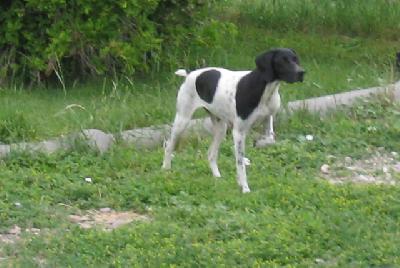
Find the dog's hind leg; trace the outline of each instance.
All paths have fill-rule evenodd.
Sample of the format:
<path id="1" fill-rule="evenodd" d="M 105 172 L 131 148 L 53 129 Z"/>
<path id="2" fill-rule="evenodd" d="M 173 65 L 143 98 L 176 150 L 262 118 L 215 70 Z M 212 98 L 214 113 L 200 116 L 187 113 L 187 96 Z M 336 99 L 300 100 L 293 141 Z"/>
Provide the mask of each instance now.
<path id="1" fill-rule="evenodd" d="M 177 108 L 175 118 L 171 130 L 171 135 L 169 139 L 165 145 L 165 150 L 164 159 L 162 167 L 164 169 L 170 169 L 171 167 L 172 154 L 174 150 L 179 139 L 188 125 L 193 114 L 196 109 L 197 109 L 196 104 L 192 96 L 193 87 L 187 85 L 186 81 L 182 84 L 178 93 L 176 106 Z"/>
<path id="2" fill-rule="evenodd" d="M 176 146 L 176 145 L 187 126 L 191 118 L 191 113 L 188 117 L 188 115 L 183 115 L 179 113 L 177 113 L 174 120 L 173 126 L 172 126 L 170 139 L 166 142 L 165 150 L 164 159 L 162 167 L 164 169 L 170 169 L 171 167 L 172 154 Z"/>
<path id="3" fill-rule="evenodd" d="M 275 135 L 273 125 L 273 115 L 269 115 L 268 117 L 267 124 L 265 132 L 265 136 L 264 134 L 260 139 L 255 142 L 255 146 L 260 148 L 263 147 L 274 144 L 275 142 Z"/>
<path id="4" fill-rule="evenodd" d="M 219 147 L 222 141 L 225 137 L 226 136 L 227 126 L 226 122 L 223 121 L 211 115 L 211 120 L 213 124 L 212 128 L 213 136 L 213 140 L 208 152 L 208 158 L 210 167 L 212 171 L 214 177 L 221 177 L 221 175 L 219 171 L 217 163 Z"/>

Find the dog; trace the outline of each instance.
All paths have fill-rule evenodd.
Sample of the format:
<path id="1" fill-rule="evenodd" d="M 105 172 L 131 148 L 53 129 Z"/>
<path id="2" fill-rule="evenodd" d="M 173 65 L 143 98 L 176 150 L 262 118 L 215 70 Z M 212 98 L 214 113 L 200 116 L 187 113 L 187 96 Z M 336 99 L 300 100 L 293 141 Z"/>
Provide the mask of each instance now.
<path id="1" fill-rule="evenodd" d="M 189 73 L 183 69 L 179 69 L 175 73 L 180 76 L 184 76 L 185 80 L 178 91 L 176 107 L 176 113 L 169 140 L 166 142 L 164 158 L 162 168 L 167 170 L 171 168 L 172 155 L 178 140 L 188 124 L 195 110 L 199 108 L 205 108 L 211 116 L 213 139 L 208 152 L 208 159 L 213 176 L 221 177 L 217 162 L 219 146 L 226 134 L 228 125 L 232 126 L 237 175 L 237 181 L 243 193 L 251 192 L 247 181 L 245 157 L 245 141 L 246 135 L 253 124 L 260 120 L 270 119 L 270 126 L 272 125 L 271 119 L 280 107 L 280 99 L 279 90 L 280 80 L 288 83 L 303 82 L 305 71 L 300 65 L 298 56 L 294 50 L 287 48 L 277 48 L 263 53 L 255 59 L 256 68 L 251 71 L 233 71 L 222 68 L 210 67 L 195 70 Z M 270 134 L 273 135 L 273 129 L 270 127 Z"/>
<path id="2" fill-rule="evenodd" d="M 397 52 L 396 55 L 396 69 L 399 74 L 400 72 L 400 52 Z"/>

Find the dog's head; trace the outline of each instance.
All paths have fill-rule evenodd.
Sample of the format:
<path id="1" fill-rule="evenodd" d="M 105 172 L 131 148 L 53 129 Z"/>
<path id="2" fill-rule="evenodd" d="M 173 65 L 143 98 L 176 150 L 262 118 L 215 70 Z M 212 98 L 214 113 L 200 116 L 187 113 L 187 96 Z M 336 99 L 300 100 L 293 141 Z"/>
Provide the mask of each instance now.
<path id="1" fill-rule="evenodd" d="M 299 64 L 299 60 L 294 50 L 286 48 L 278 48 L 266 52 L 258 56 L 255 61 L 257 68 L 263 75 L 265 79 L 270 81 L 275 79 L 284 81 L 290 83 L 298 82 L 302 82 L 304 78 L 305 71 Z"/>

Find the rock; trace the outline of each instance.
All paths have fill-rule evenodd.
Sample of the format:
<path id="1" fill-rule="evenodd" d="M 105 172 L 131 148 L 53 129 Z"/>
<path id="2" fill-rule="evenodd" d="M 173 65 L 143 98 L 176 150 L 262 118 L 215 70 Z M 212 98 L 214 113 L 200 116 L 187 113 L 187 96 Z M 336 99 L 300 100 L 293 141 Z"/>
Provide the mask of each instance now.
<path id="1" fill-rule="evenodd" d="M 357 167 L 351 166 L 347 166 L 346 169 L 352 171 L 358 171 L 359 169 Z"/>
<path id="2" fill-rule="evenodd" d="M 243 159 L 244 163 L 246 166 L 250 166 L 251 164 L 251 163 L 250 159 L 249 159 L 245 157 Z"/>
<path id="3" fill-rule="evenodd" d="M 360 174 L 357 176 L 357 180 L 361 182 L 367 182 L 365 183 L 373 182 L 375 181 L 374 177 L 366 175 Z"/>
<path id="4" fill-rule="evenodd" d="M 81 131 L 83 135 L 88 141 L 89 145 L 93 148 L 97 149 L 102 153 L 103 153 L 108 150 L 111 145 L 115 142 L 115 138 L 112 134 L 108 134 L 102 131 L 95 129 L 89 129 Z"/>
<path id="5" fill-rule="evenodd" d="M 352 162 L 352 158 L 347 156 L 346 158 L 345 156 L 345 164 L 351 164 Z"/>
<path id="6" fill-rule="evenodd" d="M 9 234 L 18 235 L 21 233 L 21 228 L 19 226 L 15 225 L 9 230 L 8 231 Z"/>
<path id="7" fill-rule="evenodd" d="M 400 173 L 400 162 L 398 162 L 394 165 L 393 166 L 393 170 L 398 173 Z"/>
<path id="8" fill-rule="evenodd" d="M 329 170 L 330 166 L 326 164 L 323 164 L 320 169 L 323 174 L 328 174 L 331 172 Z"/>
<path id="9" fill-rule="evenodd" d="M 85 221 L 89 221 L 91 219 L 86 215 L 82 216 L 78 215 L 69 215 L 69 219 L 72 221 L 76 223 Z"/>
<path id="10" fill-rule="evenodd" d="M 340 93 L 332 95 L 328 95 L 320 97 L 312 98 L 304 100 L 299 100 L 288 103 L 287 107 L 289 112 L 301 109 L 308 110 L 308 111 L 323 114 L 330 110 L 344 105 L 348 106 L 359 100 L 361 98 L 365 98 L 380 94 L 392 94 L 394 99 L 400 99 L 400 81 L 395 84 L 389 85 L 381 87 L 376 87 Z"/>
<path id="11" fill-rule="evenodd" d="M 11 150 L 10 145 L 5 145 L 1 144 L 0 147 L 0 158 L 2 158 L 9 154 Z"/>
<path id="12" fill-rule="evenodd" d="M 254 144 L 255 147 L 260 148 L 275 144 L 275 140 L 273 136 L 267 136 L 265 135 L 263 136 L 257 140 Z"/>
<path id="13" fill-rule="evenodd" d="M 99 211 L 103 213 L 107 213 L 112 211 L 112 209 L 107 207 L 103 208 L 100 208 Z"/>
<path id="14" fill-rule="evenodd" d="M 24 231 L 29 232 L 33 234 L 38 235 L 40 234 L 41 229 L 37 228 L 29 228 Z"/>

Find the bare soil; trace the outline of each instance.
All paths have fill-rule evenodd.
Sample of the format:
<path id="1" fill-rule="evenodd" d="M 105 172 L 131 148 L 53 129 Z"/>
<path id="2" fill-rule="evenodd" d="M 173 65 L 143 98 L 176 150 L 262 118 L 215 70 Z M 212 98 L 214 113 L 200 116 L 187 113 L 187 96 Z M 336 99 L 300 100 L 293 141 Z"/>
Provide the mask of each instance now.
<path id="1" fill-rule="evenodd" d="M 332 156 L 329 157 L 332 162 L 331 164 L 325 164 L 321 166 L 321 176 L 333 184 L 353 183 L 364 184 L 375 184 L 396 185 L 400 183 L 400 160 L 398 152 L 388 152 L 383 148 L 379 148 L 375 150 L 368 150 L 363 158 L 359 159 L 353 159 L 349 157 L 339 158 Z"/>
<path id="2" fill-rule="evenodd" d="M 97 226 L 106 231 L 110 231 L 114 229 L 129 223 L 136 221 L 147 221 L 151 219 L 147 216 L 130 211 L 115 211 L 109 208 L 101 208 L 103 209 L 86 211 L 86 212 L 80 215 L 70 215 L 69 218 L 71 222 L 78 224 L 81 228 L 86 229 L 93 228 Z"/>

